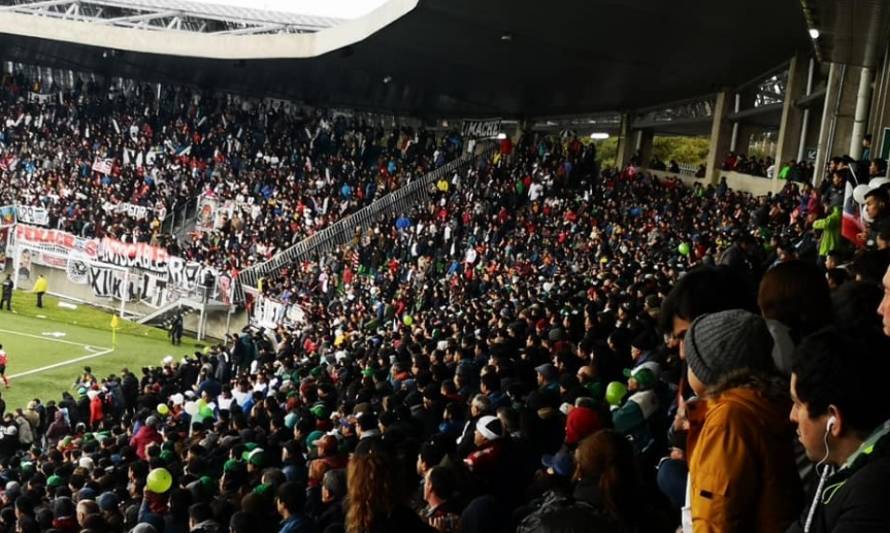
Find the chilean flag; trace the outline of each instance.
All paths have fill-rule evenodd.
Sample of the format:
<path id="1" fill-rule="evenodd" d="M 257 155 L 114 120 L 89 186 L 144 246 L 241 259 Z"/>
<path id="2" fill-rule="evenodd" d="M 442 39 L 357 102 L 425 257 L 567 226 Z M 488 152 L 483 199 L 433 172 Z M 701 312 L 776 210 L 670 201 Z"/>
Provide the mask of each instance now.
<path id="1" fill-rule="evenodd" d="M 845 191 L 843 207 L 843 215 L 841 229 L 841 233 L 843 237 L 854 243 L 857 247 L 861 247 L 865 243 L 857 236 L 865 230 L 861 220 L 859 204 L 855 200 L 853 194 L 854 186 L 848 179 L 845 185 Z"/>

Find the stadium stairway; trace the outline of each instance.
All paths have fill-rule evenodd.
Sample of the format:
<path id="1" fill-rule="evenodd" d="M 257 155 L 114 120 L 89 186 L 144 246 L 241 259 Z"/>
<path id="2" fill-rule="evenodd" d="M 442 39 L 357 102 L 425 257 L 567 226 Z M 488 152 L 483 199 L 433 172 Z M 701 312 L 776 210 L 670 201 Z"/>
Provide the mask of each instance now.
<path id="1" fill-rule="evenodd" d="M 205 333 L 207 315 L 212 312 L 228 312 L 229 306 L 215 300 L 209 300 L 205 302 L 193 297 L 186 296 L 178 299 L 138 319 L 138 323 L 146 325 L 152 325 L 157 327 L 168 328 L 170 323 L 175 315 L 181 312 L 184 317 L 197 313 L 199 315 L 198 320 L 198 328 L 195 332 L 198 340 L 202 340 Z"/>

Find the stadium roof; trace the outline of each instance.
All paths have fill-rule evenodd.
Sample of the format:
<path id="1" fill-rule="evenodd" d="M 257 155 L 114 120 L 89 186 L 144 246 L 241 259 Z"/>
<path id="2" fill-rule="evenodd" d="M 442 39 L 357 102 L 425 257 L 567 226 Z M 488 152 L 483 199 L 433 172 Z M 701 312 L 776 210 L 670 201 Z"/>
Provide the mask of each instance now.
<path id="1" fill-rule="evenodd" d="M 44 8 L 14 7 L 0 13 L 0 52 L 5 60 L 98 72 L 122 77 L 188 84 L 250 94 L 294 98 L 312 105 L 338 106 L 431 117 L 475 116 L 538 117 L 638 108 L 708 93 L 744 82 L 810 46 L 800 0 L 567 0 L 554 4 L 508 0 L 390 0 L 364 16 L 349 20 L 207 5 L 173 0 L 52 0 L 40 3 L 60 15 L 39 14 Z M 104 6 L 99 14 L 89 6 Z"/>
<path id="2" fill-rule="evenodd" d="M 33 15 L 61 21 L 87 22 L 110 27 L 171 32 L 192 32 L 218 35 L 276 33 L 300 33 L 313 32 L 335 26 L 340 20 L 333 18 L 303 15 L 281 11 L 262 10 L 236 5 L 225 5 L 183 0 L 51 0 L 19 3 L 4 8 L 7 13 Z"/>
<path id="3" fill-rule="evenodd" d="M 890 30 L 890 3 L 885 0 L 800 0 L 807 26 L 819 32 L 819 37 L 813 40 L 814 49 L 820 60 L 859 66 L 874 67 L 880 58 Z"/>

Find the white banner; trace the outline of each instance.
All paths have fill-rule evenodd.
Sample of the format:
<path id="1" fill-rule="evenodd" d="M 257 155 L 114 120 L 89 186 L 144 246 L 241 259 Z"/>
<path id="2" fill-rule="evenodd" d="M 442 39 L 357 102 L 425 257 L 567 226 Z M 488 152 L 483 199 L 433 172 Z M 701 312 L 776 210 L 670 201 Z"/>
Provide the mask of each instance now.
<path id="1" fill-rule="evenodd" d="M 42 94 L 34 92 L 29 92 L 28 99 L 31 102 L 41 103 L 42 104 L 54 99 L 57 95 L 49 94 Z"/>
<path id="2" fill-rule="evenodd" d="M 258 297 L 255 303 L 251 321 L 257 326 L 271 329 L 275 328 L 284 321 L 287 311 L 287 306 L 283 303 L 264 297 Z"/>
<path id="3" fill-rule="evenodd" d="M 495 137 L 500 133 L 501 125 L 501 118 L 492 118 L 494 119 L 470 120 L 464 120 L 462 130 L 464 138 L 491 138 Z"/>
<path id="4" fill-rule="evenodd" d="M 39 264 L 66 271 L 68 279 L 73 284 L 90 285 L 94 296 L 120 299 L 125 296 L 129 302 L 138 300 L 153 307 L 159 307 L 191 293 L 202 299 L 205 279 L 209 284 L 207 290 L 225 291 L 220 294 L 210 294 L 213 299 L 230 301 L 232 281 L 228 275 L 224 281 L 217 281 L 222 277 L 215 269 L 168 254 L 165 248 L 143 243 L 126 243 L 107 237 L 101 240 L 80 238 L 66 232 L 19 224 L 13 229 L 13 246 L 19 247 L 20 275 L 29 278 L 32 264 Z M 123 287 L 125 272 L 129 272 L 126 291 Z"/>
<path id="5" fill-rule="evenodd" d="M 17 205 L 16 210 L 16 214 L 18 222 L 41 226 L 45 226 L 49 225 L 49 214 L 47 209 L 43 207 Z"/>
<path id="6" fill-rule="evenodd" d="M 114 210 L 119 213 L 126 213 L 130 217 L 139 220 L 143 220 L 147 218 L 150 209 L 147 207 L 125 202 L 117 205 Z"/>
<path id="7" fill-rule="evenodd" d="M 112 171 L 113 167 L 113 160 L 109 158 L 103 159 L 99 159 L 97 158 L 94 162 L 92 166 L 92 170 L 106 175 L 110 175 Z"/>
<path id="8" fill-rule="evenodd" d="M 253 312 L 250 317 L 250 322 L 256 326 L 272 329 L 277 327 L 281 324 L 292 325 L 299 325 L 305 323 L 306 319 L 305 312 L 302 307 L 296 304 L 287 304 L 270 299 L 262 296 L 258 296 L 254 306 Z"/>

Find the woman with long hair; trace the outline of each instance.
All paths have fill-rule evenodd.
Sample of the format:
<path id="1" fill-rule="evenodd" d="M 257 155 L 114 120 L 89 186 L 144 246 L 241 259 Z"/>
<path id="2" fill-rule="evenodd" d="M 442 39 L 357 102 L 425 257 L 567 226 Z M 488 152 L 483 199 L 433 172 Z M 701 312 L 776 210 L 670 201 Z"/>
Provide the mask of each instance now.
<path id="1" fill-rule="evenodd" d="M 632 444 L 623 436 L 613 430 L 602 430 L 582 440 L 575 452 L 575 477 L 576 483 L 574 494 L 575 498 L 589 503 L 615 521 L 625 526 L 632 524 L 639 507 L 635 494 L 639 495 L 639 484 Z"/>
<path id="2" fill-rule="evenodd" d="M 406 476 L 400 475 L 402 470 L 395 457 L 380 438 L 370 438 L 362 441 L 350 458 L 347 468 L 347 476 L 346 533 L 425 532 L 435 531 L 425 524 L 415 512 L 407 505 Z"/>
<path id="3" fill-rule="evenodd" d="M 632 445 L 623 435 L 612 430 L 602 430 L 583 439 L 575 451 L 574 487 L 570 495 L 555 491 L 548 492 L 536 503 L 537 509 L 522 520 L 517 529 L 517 533 L 549 533 L 573 531 L 597 533 L 657 533 L 675 530 L 669 517 L 661 516 L 640 483 Z"/>

